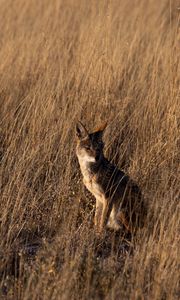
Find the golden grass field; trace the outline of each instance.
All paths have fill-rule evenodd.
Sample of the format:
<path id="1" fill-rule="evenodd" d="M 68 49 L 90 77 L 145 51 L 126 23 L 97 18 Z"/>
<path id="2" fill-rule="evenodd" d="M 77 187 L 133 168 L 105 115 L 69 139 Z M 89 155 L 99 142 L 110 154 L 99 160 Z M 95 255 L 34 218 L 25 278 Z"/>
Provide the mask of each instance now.
<path id="1" fill-rule="evenodd" d="M 179 5 L 178 1 L 134 0 L 89 1 L 71 0 L 64 1 L 34 0 L 0 0 L 0 139 L 1 181 L 0 220 L 0 299 L 56 300 L 101 299 L 111 300 L 138 299 L 179 299 L 180 293 L 178 284 L 180 263 L 178 253 L 180 248 L 179 233 L 180 220 L 179 216 L 180 132 L 180 111 L 179 98 L 180 72 Z M 141 187 L 148 209 L 148 215 L 146 225 L 138 234 L 129 239 L 121 231 L 119 235 L 109 232 L 97 240 L 94 233 L 93 220 L 95 200 L 83 186 L 75 151 L 76 140 L 75 133 L 75 124 L 80 119 L 91 130 L 102 122 L 107 121 L 108 125 L 104 136 L 106 156 L 131 176 Z"/>

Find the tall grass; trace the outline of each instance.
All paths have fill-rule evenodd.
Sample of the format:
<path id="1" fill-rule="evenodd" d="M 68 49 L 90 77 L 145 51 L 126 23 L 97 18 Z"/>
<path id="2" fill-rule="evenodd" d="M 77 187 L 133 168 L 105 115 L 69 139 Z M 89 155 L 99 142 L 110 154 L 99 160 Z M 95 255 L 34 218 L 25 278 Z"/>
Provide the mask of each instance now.
<path id="1" fill-rule="evenodd" d="M 139 0 L 133 1 L 72 1 L 48 1 L 2 0 L 0 12 L 0 128 L 1 184 L 0 223 L 0 299 L 7 299 L 151 299 L 178 299 L 179 288 L 178 284 L 179 210 L 179 123 L 180 117 L 179 104 L 180 62 L 178 33 L 179 19 L 178 1 Z M 122 234 L 117 238 L 112 232 L 98 240 L 94 237 L 93 218 L 95 202 L 92 196 L 84 189 L 75 153 L 75 123 L 80 119 L 91 129 L 103 121 L 108 120 L 108 127 L 105 135 L 106 155 L 110 159 L 137 181 L 141 188 L 148 206 L 148 216 L 146 225 L 140 233 L 129 242 Z"/>

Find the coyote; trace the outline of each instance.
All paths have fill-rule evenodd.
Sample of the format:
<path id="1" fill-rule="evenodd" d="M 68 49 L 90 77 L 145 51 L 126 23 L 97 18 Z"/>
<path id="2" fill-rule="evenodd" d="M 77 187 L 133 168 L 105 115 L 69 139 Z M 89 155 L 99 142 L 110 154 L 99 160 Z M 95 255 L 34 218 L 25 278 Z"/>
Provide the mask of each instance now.
<path id="1" fill-rule="evenodd" d="M 95 226 L 98 233 L 101 233 L 106 225 L 113 230 L 118 231 L 122 225 L 131 233 L 141 225 L 145 211 L 144 205 L 140 189 L 138 186 L 130 177 L 120 170 L 105 158 L 103 152 L 104 144 L 102 139 L 104 130 L 107 124 L 100 126 L 96 131 L 89 133 L 85 126 L 79 121 L 76 126 L 77 143 L 76 150 L 76 155 L 77 155 L 83 177 L 83 182 L 86 187 L 96 198 L 96 207 L 94 221 Z"/>

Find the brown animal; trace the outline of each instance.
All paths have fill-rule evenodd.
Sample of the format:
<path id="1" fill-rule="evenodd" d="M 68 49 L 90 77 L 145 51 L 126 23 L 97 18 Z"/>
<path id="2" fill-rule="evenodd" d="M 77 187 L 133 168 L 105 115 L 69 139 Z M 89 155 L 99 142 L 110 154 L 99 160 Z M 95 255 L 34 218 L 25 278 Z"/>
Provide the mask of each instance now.
<path id="1" fill-rule="evenodd" d="M 105 158 L 103 152 L 104 144 L 102 139 L 104 128 L 105 130 L 106 125 L 104 125 L 94 132 L 90 133 L 80 121 L 76 126 L 76 132 L 78 139 L 76 150 L 76 152 L 83 177 L 83 181 L 87 189 L 93 194 L 96 199 L 96 209 L 94 222 L 98 233 L 101 233 L 103 229 L 106 225 L 115 230 L 119 230 L 122 224 L 125 226 L 126 230 L 132 232 L 140 226 L 142 225 L 145 214 L 145 208 L 141 192 L 138 186 L 130 177 L 120 170 Z"/>

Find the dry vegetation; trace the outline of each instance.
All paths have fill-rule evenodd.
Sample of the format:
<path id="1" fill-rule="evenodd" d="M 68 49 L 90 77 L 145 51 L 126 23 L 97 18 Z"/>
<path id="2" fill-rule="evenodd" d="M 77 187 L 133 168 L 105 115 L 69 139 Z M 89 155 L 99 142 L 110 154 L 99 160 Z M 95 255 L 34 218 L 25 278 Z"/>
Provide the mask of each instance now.
<path id="1" fill-rule="evenodd" d="M 1 188 L 0 217 L 0 299 L 89 299 L 178 299 L 179 288 L 178 284 L 179 208 L 179 136 L 180 114 L 178 103 L 179 74 L 178 29 L 179 21 L 177 1 L 136 0 L 88 1 L 73 0 L 61 1 L 48 1 L 2 0 L 0 11 L 0 96 Z M 106 155 L 136 180 L 142 189 L 148 206 L 148 219 L 145 228 L 135 237 L 130 240 L 121 232 L 118 236 L 109 231 L 100 240 L 95 238 L 93 228 L 94 200 L 88 192 L 84 189 L 75 153 L 75 123 L 79 118 L 91 129 L 102 121 L 108 120 L 109 124 L 104 138 L 106 143 Z"/>

